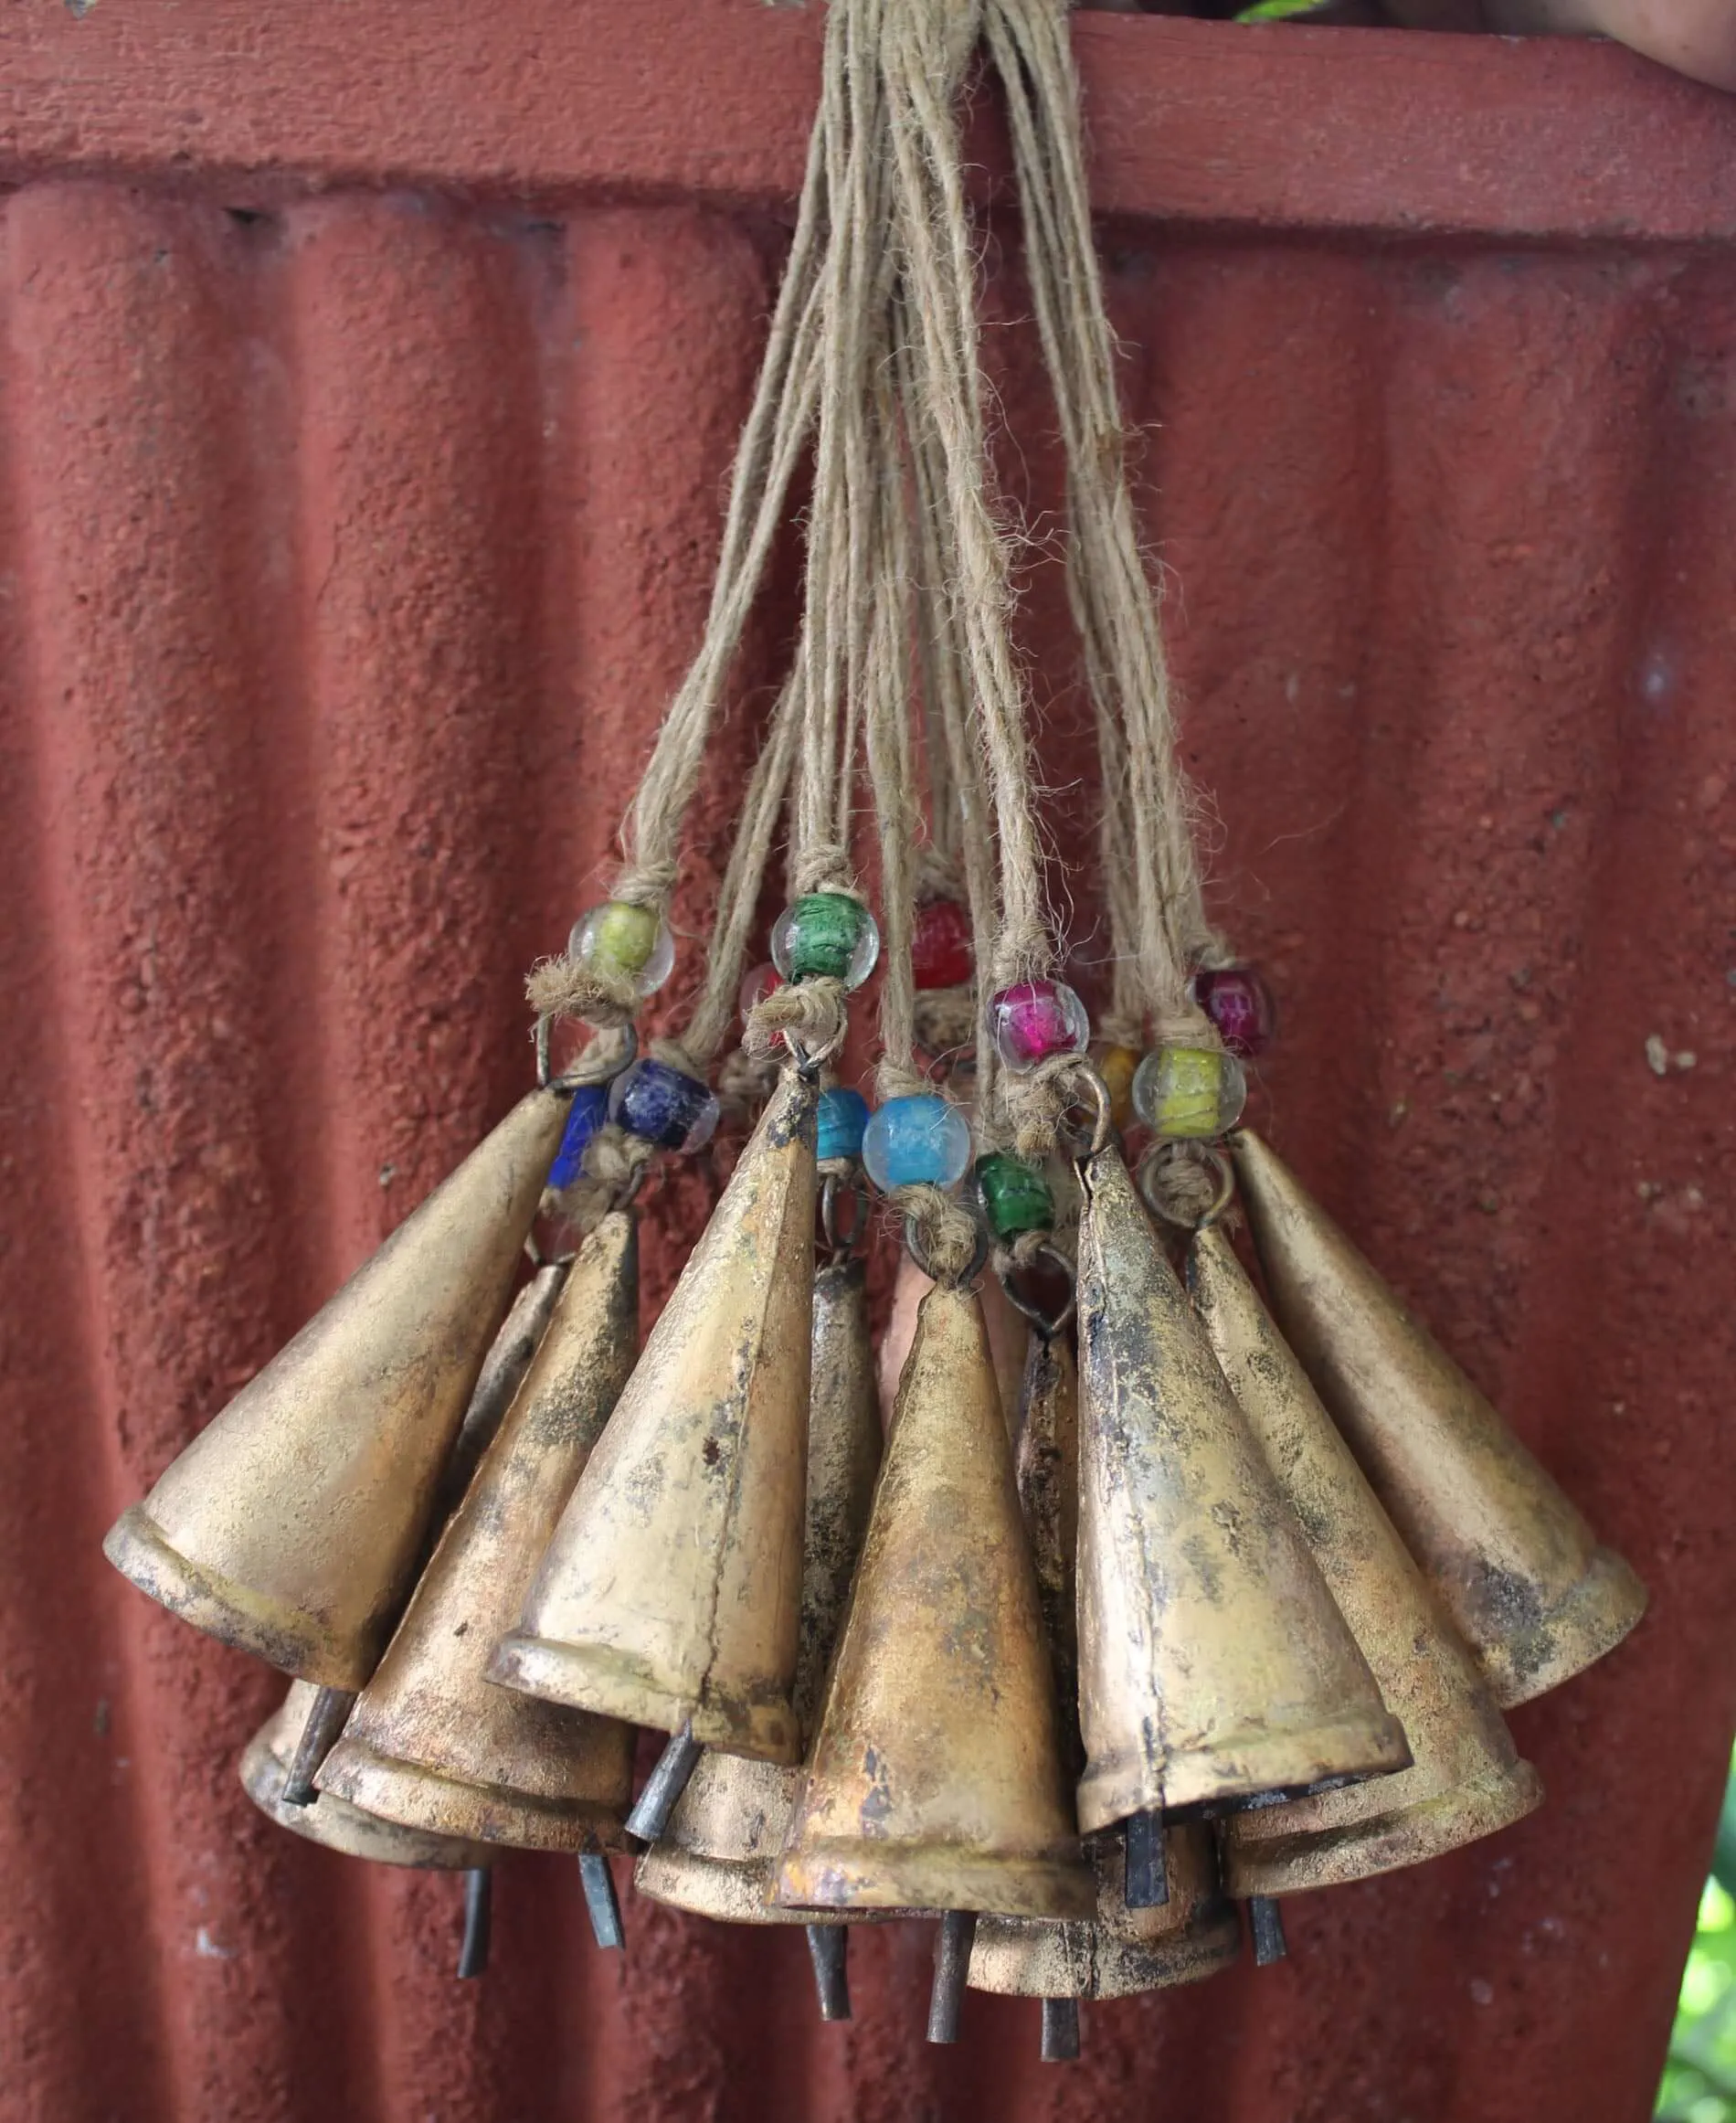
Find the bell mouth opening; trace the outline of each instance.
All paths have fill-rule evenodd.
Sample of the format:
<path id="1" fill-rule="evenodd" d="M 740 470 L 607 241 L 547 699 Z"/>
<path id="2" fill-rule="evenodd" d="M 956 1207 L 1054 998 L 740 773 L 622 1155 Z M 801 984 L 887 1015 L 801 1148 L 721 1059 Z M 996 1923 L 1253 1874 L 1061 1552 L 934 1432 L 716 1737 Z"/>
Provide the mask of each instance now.
<path id="1" fill-rule="evenodd" d="M 780 1906 L 817 1912 L 870 1909 L 890 1914 L 966 1909 L 987 1914 L 1080 1920 L 1095 1916 L 1097 1893 L 1095 1872 L 1082 1863 L 1053 1855 L 1000 1860 L 955 1843 L 869 1843 L 842 1839 L 808 1842 L 785 1855 L 778 1871 L 774 1893 Z"/>
<path id="2" fill-rule="evenodd" d="M 1528 1630 L 1503 1640 L 1479 1642 L 1474 1654 L 1499 1709 L 1508 1711 L 1544 1694 L 1596 1662 L 1623 1641 L 1643 1618 L 1649 1601 L 1646 1587 L 1625 1559 L 1614 1550 L 1600 1546 L 1594 1551 L 1583 1574 L 1548 1614 Z"/>
<path id="3" fill-rule="evenodd" d="M 518 1629 L 502 1638 L 487 1668 L 487 1679 L 545 1699 L 672 1734 L 686 1729 L 700 1746 L 786 1767 L 799 1765 L 802 1750 L 799 1726 L 787 1696 L 762 1701 L 697 1699 L 693 1692 L 674 1689 L 642 1660 L 615 1647 L 571 1643 Z"/>
<path id="4" fill-rule="evenodd" d="M 1242 1953 L 1240 1916 L 1230 1902 L 1218 1896 L 1174 1936 L 1152 1942 L 1122 1939 L 1101 1924 L 1059 1924 L 1029 1918 L 985 1916 L 978 1921 L 969 1980 L 970 1988 L 996 1994 L 1026 1997 L 1069 1995 L 1097 2001 L 1197 1982 L 1233 1964 Z"/>
<path id="5" fill-rule="evenodd" d="M 497 1853 L 479 1844 L 412 1828 L 373 1815 L 336 1796 L 321 1794 L 307 1807 L 288 1806 L 281 1800 L 289 1768 L 261 1732 L 245 1749 L 239 1767 L 239 1781 L 252 1802 L 272 1821 L 308 1841 L 346 1855 L 409 1868 L 462 1871 L 492 1863 Z"/>
<path id="6" fill-rule="evenodd" d="M 289 1676 L 322 1685 L 356 1691 L 365 1684 L 376 1661 L 377 1644 L 345 1643 L 312 1614 L 259 1594 L 219 1572 L 204 1567 L 179 1551 L 142 1503 L 127 1509 L 104 1537 L 103 1555 L 137 1588 L 195 1628 L 234 1648 L 249 1652 Z"/>
<path id="7" fill-rule="evenodd" d="M 380 1753 L 361 1741 L 341 1737 L 317 1773 L 317 1789 L 379 1819 L 414 1831 L 464 1839 L 474 1843 L 579 1854 L 628 1850 L 622 1812 L 595 1799 L 549 1798 L 453 1778 L 423 1764 Z"/>

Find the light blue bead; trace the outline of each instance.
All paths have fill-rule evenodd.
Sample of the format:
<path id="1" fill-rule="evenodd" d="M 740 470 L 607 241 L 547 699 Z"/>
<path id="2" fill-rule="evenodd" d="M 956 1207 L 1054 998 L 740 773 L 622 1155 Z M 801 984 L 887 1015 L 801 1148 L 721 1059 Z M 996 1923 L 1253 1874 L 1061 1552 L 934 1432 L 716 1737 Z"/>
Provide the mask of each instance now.
<path id="1" fill-rule="evenodd" d="M 870 1180 L 882 1193 L 918 1183 L 951 1186 L 964 1175 L 971 1157 L 971 1131 L 963 1112 L 937 1095 L 916 1095 L 890 1099 L 874 1112 L 864 1131 L 861 1154 Z"/>
<path id="2" fill-rule="evenodd" d="M 852 1160 L 859 1157 L 870 1113 L 866 1100 L 859 1091 L 850 1088 L 835 1088 L 823 1091 L 819 1101 L 817 1122 L 817 1153 L 820 1160 Z"/>

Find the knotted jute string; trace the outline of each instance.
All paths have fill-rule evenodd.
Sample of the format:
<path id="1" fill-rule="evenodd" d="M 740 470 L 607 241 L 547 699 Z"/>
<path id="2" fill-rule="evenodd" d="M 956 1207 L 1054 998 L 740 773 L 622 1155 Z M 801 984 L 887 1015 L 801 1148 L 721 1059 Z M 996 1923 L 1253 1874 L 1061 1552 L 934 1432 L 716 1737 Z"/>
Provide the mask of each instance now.
<path id="1" fill-rule="evenodd" d="M 708 737 L 785 512 L 790 485 L 816 418 L 823 387 L 821 266 L 831 214 L 830 161 L 841 112 L 824 94 L 812 133 L 792 249 L 773 313 L 767 346 L 733 468 L 719 561 L 701 644 L 667 711 L 621 832 L 624 862 L 610 896 L 666 914 L 677 877 L 681 832 L 700 776 Z M 536 965 L 526 986 L 536 1014 L 581 1019 L 601 1027 L 630 1024 L 640 1001 L 630 981 L 562 955 Z"/>
<path id="2" fill-rule="evenodd" d="M 1171 687 L 1152 587 L 1141 553 L 1127 468 L 1127 441 L 1115 386 L 1113 336 L 1105 309 L 1091 225 L 1079 99 L 1064 0 L 988 0 L 984 33 L 1007 97 L 1032 301 L 1056 401 L 1068 466 L 1068 588 L 1099 735 L 1105 807 L 1103 845 L 1111 937 L 1117 961 L 1110 1034 L 1132 1045 L 1148 1025 L 1153 1041 L 1216 1046 L 1215 1030 L 1187 993 L 1191 966 L 1219 945 L 1205 915 L 1193 833 L 1194 799 L 1179 758 Z"/>

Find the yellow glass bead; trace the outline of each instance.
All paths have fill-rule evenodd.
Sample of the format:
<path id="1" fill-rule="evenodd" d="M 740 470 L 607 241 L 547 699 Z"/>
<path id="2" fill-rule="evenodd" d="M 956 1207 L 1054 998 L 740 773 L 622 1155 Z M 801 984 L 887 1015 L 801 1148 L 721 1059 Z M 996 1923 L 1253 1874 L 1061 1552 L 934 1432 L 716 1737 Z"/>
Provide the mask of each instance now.
<path id="1" fill-rule="evenodd" d="M 1245 1076 L 1237 1058 L 1224 1051 L 1180 1046 L 1161 1046 L 1145 1057 L 1134 1077 L 1132 1095 L 1136 1110 L 1154 1133 L 1166 1139 L 1211 1140 L 1234 1127 L 1245 1104 Z"/>
<path id="2" fill-rule="evenodd" d="M 620 900 L 610 900 L 589 909 L 575 926 L 568 946 L 570 956 L 602 973 L 618 975 L 633 982 L 640 995 L 650 994 L 666 980 L 673 963 L 673 942 L 666 923 L 656 909 Z"/>
<path id="3" fill-rule="evenodd" d="M 1119 1130 L 1126 1130 L 1133 1120 L 1132 1084 L 1142 1056 L 1138 1050 L 1125 1046 L 1109 1046 L 1097 1057 L 1096 1067 L 1109 1094 L 1113 1124 Z"/>

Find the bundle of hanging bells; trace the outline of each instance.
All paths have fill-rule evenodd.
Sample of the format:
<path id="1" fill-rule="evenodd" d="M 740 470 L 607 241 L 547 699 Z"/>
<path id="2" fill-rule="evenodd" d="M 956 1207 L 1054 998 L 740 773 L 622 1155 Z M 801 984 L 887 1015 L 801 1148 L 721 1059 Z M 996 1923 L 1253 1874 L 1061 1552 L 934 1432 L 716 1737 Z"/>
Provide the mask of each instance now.
<path id="1" fill-rule="evenodd" d="M 638 1892 L 715 1920 L 806 1926 L 824 2016 L 848 2017 L 848 1927 L 898 1916 L 939 1920 L 930 2039 L 954 2037 L 967 1986 L 1040 1999 L 1043 2056 L 1078 2054 L 1078 2003 L 1201 1980 L 1238 1958 L 1282 1953 L 1281 1897 L 1424 1860 L 1519 1820 L 1542 1796 L 1500 1715 L 1601 1658 L 1639 1619 L 1644 1590 L 1243 1116 L 1246 1068 L 1273 1034 L 1270 997 L 1206 919 L 1155 605 L 1138 545 L 1096 264 L 1063 0 L 835 0 L 800 217 L 733 485 L 710 620 L 628 817 L 613 893 L 535 973 L 536 1087 L 113 1528 L 109 1558 L 163 1606 L 291 1676 L 289 1697 L 242 1757 L 248 1793 L 282 1826 L 358 1857 L 468 1874 L 464 1974 L 486 1958 L 489 1862 L 502 1847 L 575 1853 L 598 1943 L 624 1941 L 610 1858 L 636 1852 Z M 1067 575 L 1103 769 L 1103 886 L 1114 971 L 1095 1040 L 1049 924 L 1004 524 L 990 464 L 956 105 L 983 47 L 1011 120 L 1028 278 L 1068 460 Z M 668 916 L 688 809 L 798 467 L 811 467 L 800 638 L 761 746 L 684 1032 L 640 1048 L 635 1019 L 675 961 Z M 704 1145 L 725 1110 L 753 1127 L 669 1301 L 639 1350 L 637 1193 L 656 1162 Z M 884 1438 L 863 1259 L 877 1196 L 904 1247 L 878 1375 L 896 1385 Z M 876 1105 L 842 1081 L 849 1001 L 879 963 Z M 744 982 L 766 866 L 785 822 L 790 901 Z M 872 790 L 879 923 L 852 866 L 856 793 Z M 635 1802 L 634 1726 L 668 1739 Z M 1244 1215 L 1265 1294 L 1229 1237 Z"/>

